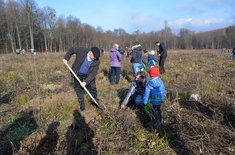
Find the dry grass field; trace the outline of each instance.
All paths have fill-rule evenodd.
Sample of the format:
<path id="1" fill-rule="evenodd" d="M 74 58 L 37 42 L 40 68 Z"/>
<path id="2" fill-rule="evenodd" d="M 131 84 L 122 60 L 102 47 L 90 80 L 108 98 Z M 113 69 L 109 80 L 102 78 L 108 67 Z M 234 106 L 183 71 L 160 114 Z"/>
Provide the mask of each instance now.
<path id="1" fill-rule="evenodd" d="M 127 92 L 133 77 L 129 58 L 123 58 L 122 75 L 120 85 L 109 85 L 109 59 L 108 55 L 101 56 L 101 63 L 99 72 L 96 80 L 99 100 L 108 107 L 108 111 L 104 113 L 90 104 L 90 100 L 88 96 L 85 98 L 87 110 L 82 116 L 78 111 L 79 104 L 71 83 L 71 77 L 69 71 L 62 62 L 63 57 L 65 53 L 50 53 L 46 55 L 38 52 L 36 56 L 26 55 L 27 56 L 8 54 L 0 55 L 0 154 L 6 155 L 13 154 L 91 154 L 114 155 L 137 154 L 214 154 L 235 154 L 235 62 L 231 58 L 231 53 L 221 53 L 215 50 L 186 50 L 182 51 L 170 51 L 166 63 L 166 74 L 161 75 L 166 87 L 167 93 L 167 98 L 162 107 L 164 122 L 159 128 L 155 126 L 143 109 L 135 108 L 132 106 L 125 110 L 120 110 L 119 107 Z M 198 101 L 189 101 L 190 94 L 198 94 L 200 98 Z"/>

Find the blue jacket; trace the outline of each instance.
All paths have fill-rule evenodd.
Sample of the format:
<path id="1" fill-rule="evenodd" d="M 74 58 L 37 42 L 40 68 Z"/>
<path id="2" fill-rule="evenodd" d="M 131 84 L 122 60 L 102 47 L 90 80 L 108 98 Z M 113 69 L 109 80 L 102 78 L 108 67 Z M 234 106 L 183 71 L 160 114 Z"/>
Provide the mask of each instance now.
<path id="1" fill-rule="evenodd" d="M 156 77 L 158 78 L 151 78 L 148 82 L 145 89 L 144 99 L 144 103 L 145 105 L 149 102 L 151 103 L 149 104 L 156 105 L 161 105 L 163 102 L 165 98 L 165 87 L 163 81 L 159 78 L 161 77 Z"/>
<path id="2" fill-rule="evenodd" d="M 155 55 L 150 55 L 149 53 L 148 58 L 148 62 L 149 66 L 155 66 L 158 61 L 159 60 L 157 60 Z"/>

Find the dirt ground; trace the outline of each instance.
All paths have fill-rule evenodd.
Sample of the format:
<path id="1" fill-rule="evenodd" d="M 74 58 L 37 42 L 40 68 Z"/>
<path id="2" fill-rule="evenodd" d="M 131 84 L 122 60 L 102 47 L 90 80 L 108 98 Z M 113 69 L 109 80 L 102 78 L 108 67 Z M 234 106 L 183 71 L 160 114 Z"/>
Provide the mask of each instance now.
<path id="1" fill-rule="evenodd" d="M 211 50 L 201 51 L 170 51 L 166 63 L 166 74 L 161 76 L 166 87 L 167 94 L 167 98 L 162 107 L 164 123 L 159 125 L 146 114 L 143 108 L 137 108 L 130 102 L 126 110 L 120 110 L 119 105 L 123 100 L 128 90 L 133 77 L 128 57 L 123 59 L 122 74 L 120 85 L 109 85 L 109 60 L 107 54 L 101 58 L 101 64 L 96 83 L 100 101 L 108 107 L 108 110 L 104 112 L 91 105 L 89 97 L 85 98 L 87 111 L 81 114 L 79 110 L 79 105 L 71 83 L 71 77 L 66 67 L 62 64 L 62 60 L 64 53 L 58 53 L 46 55 L 38 55 L 35 57 L 28 55 L 24 57 L 12 55 L 0 55 L 0 100 L 0 155 L 19 154 L 67 154 L 71 155 L 76 154 L 83 155 L 102 154 L 106 155 L 145 154 L 210 154 L 231 155 L 235 153 L 235 61 L 232 61 L 229 53 L 222 54 L 217 51 Z M 201 97 L 196 101 L 189 101 L 190 94 L 197 94 Z"/>

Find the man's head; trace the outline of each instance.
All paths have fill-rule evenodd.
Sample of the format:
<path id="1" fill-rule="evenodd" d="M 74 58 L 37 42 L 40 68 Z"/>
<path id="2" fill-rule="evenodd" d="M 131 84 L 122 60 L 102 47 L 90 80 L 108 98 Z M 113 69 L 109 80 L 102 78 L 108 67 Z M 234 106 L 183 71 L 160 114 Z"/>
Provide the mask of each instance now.
<path id="1" fill-rule="evenodd" d="M 156 41 L 158 42 L 155 42 L 156 47 L 157 46 L 160 46 L 160 42 Z"/>
<path id="2" fill-rule="evenodd" d="M 141 82 L 145 82 L 146 78 L 146 75 L 144 71 L 139 71 L 136 76 L 136 81 Z"/>
<path id="3" fill-rule="evenodd" d="M 160 74 L 159 69 L 156 67 L 152 67 L 149 72 L 151 78 L 154 78 L 159 76 Z"/>
<path id="4" fill-rule="evenodd" d="M 93 47 L 90 49 L 91 53 L 90 51 L 89 55 L 92 60 L 99 59 L 100 55 L 100 49 L 97 47 Z"/>

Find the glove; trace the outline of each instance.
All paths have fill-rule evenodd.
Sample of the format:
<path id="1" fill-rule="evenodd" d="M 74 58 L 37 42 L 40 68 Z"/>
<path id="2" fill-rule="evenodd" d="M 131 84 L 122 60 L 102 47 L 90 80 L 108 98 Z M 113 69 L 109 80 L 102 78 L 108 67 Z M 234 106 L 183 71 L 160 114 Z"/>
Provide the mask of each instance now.
<path id="1" fill-rule="evenodd" d="M 152 106 L 149 102 L 144 106 L 144 110 L 147 114 L 151 112 L 150 111 L 152 107 Z"/>

